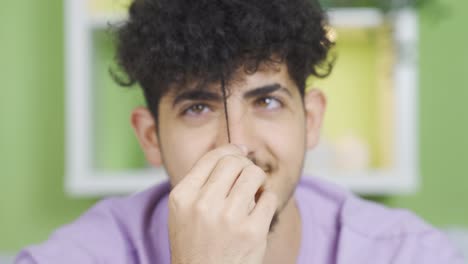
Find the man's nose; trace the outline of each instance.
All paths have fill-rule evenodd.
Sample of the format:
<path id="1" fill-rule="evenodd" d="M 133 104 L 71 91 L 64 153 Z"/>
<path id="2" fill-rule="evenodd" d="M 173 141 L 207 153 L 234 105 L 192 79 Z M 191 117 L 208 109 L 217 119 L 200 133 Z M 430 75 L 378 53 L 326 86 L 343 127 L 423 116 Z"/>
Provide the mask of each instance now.
<path id="1" fill-rule="evenodd" d="M 228 119 L 225 118 L 220 121 L 220 127 L 218 131 L 220 131 L 218 141 L 219 145 L 223 145 L 229 143 L 239 145 L 244 145 L 250 148 L 255 144 L 255 132 L 254 125 L 251 119 L 247 114 L 240 111 L 231 111 L 228 116 Z"/>

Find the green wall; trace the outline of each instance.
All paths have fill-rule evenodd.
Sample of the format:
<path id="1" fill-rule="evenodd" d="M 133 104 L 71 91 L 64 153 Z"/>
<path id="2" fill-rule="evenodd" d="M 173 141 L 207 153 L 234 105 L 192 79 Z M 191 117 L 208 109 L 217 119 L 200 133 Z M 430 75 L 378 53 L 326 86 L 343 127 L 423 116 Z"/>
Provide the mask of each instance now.
<path id="1" fill-rule="evenodd" d="M 0 83 L 1 87 L 0 100 L 0 227 L 0 251 L 15 251 L 26 244 L 41 241 L 56 227 L 72 220 L 92 204 L 94 200 L 76 200 L 68 198 L 63 192 L 64 158 L 64 89 L 63 2 L 58 0 L 39 1 L 35 0 L 23 1 L 12 1 L 2 0 L 0 10 Z"/>
<path id="2" fill-rule="evenodd" d="M 456 225 L 468 226 L 468 102 L 468 15 L 468 1 L 458 0 L 439 1 L 444 5 L 444 9 L 440 9 L 436 6 L 429 6 L 421 12 L 420 23 L 420 130 L 420 157 L 422 181 L 421 191 L 416 194 L 406 197 L 389 197 L 377 199 L 391 206 L 409 208 L 437 226 Z"/>
<path id="3" fill-rule="evenodd" d="M 70 199 L 63 192 L 64 161 L 64 91 L 63 2 L 58 0 L 40 1 L 9 1 L 3 0 L 0 9 L 0 78 L 1 82 L 0 109 L 0 251 L 16 251 L 24 245 L 44 240 L 53 229 L 74 219 L 96 201 L 92 199 Z M 392 206 L 410 208 L 436 226 L 461 225 L 468 226 L 468 170 L 466 166 L 468 159 L 468 140 L 463 136 L 468 135 L 468 116 L 464 114 L 468 93 L 468 51 L 467 17 L 468 2 L 459 0 L 445 0 L 449 11 L 448 16 L 439 21 L 433 16 L 435 10 L 428 7 L 421 13 L 421 40 L 420 51 L 421 73 L 420 130 L 421 170 L 423 178 L 421 190 L 418 194 L 404 197 L 386 197 L 372 198 Z"/>

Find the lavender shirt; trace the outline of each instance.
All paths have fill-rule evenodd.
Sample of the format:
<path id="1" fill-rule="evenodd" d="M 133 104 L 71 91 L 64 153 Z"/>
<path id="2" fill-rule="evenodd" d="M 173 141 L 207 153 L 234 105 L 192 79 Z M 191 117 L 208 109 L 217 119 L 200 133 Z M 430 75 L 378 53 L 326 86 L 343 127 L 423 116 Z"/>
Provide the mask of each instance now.
<path id="1" fill-rule="evenodd" d="M 410 264 L 463 264 L 461 254 L 455 250 L 442 233 L 436 230 L 409 212 L 402 210 L 388 209 L 374 203 L 365 201 L 333 185 L 308 177 L 303 177 L 296 190 L 295 196 L 302 220 L 302 241 L 297 263 L 304 264 L 358 263 L 363 264 L 389 263 Z M 44 263 L 50 264 L 61 263 L 107 263 L 118 264 L 122 263 L 161 264 L 170 264 L 170 254 L 167 222 L 168 212 L 167 201 L 170 188 L 169 183 L 163 183 L 148 190 L 125 198 L 114 198 L 101 201 L 76 221 L 59 229 L 43 244 L 29 247 L 20 252 L 15 263 L 19 264 Z"/>

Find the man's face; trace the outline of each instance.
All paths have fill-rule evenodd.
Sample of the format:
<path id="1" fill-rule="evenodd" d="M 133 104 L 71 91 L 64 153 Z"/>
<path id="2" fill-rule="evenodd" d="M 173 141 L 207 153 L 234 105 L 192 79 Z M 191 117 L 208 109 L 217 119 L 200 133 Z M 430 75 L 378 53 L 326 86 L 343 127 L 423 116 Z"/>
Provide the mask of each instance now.
<path id="1" fill-rule="evenodd" d="M 268 174 L 267 185 L 276 193 L 280 203 L 280 210 L 289 200 L 301 175 L 304 157 L 307 147 L 313 147 L 317 142 L 324 106 L 324 98 L 318 90 L 307 94 L 303 100 L 296 85 L 289 77 L 286 66 L 283 64 L 276 68 L 269 67 L 250 75 L 243 74 L 228 86 L 227 111 L 230 121 L 226 122 L 222 90 L 219 85 L 202 90 L 187 89 L 179 93 L 175 92 L 170 93 L 161 98 L 159 109 L 157 148 L 159 152 L 158 158 L 151 158 L 151 151 L 145 151 L 148 159 L 154 165 L 163 164 L 174 186 L 184 178 L 193 166 L 205 153 L 228 143 L 228 126 L 232 144 L 245 145 L 248 149 L 248 157 Z M 134 127 L 138 126 L 138 122 L 133 121 Z"/>

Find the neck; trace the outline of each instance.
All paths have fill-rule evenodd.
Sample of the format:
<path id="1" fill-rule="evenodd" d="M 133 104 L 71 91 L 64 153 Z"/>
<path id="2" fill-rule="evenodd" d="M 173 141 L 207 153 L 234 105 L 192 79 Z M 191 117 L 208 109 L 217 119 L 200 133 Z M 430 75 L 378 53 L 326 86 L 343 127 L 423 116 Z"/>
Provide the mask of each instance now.
<path id="1" fill-rule="evenodd" d="M 296 263 L 301 243 L 301 220 L 294 196 L 294 194 L 279 215 L 278 220 L 273 232 L 269 234 L 268 245 L 263 263 L 273 264 L 278 263 Z"/>

